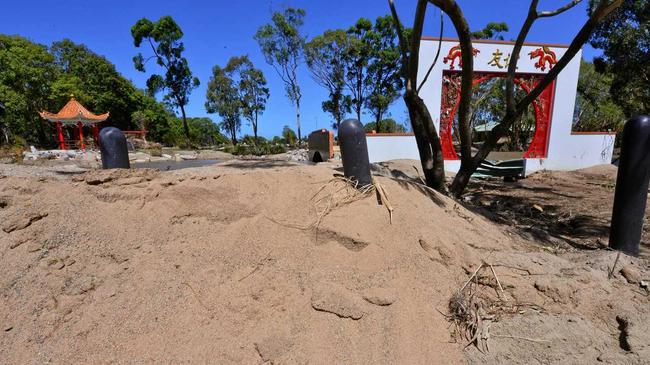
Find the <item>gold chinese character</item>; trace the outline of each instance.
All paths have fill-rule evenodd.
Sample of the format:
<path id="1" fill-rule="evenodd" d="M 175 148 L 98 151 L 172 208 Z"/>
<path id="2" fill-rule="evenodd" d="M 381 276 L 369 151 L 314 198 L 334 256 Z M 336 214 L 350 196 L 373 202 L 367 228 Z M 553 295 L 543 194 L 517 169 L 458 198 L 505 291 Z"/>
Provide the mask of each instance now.
<path id="1" fill-rule="evenodd" d="M 492 54 L 492 58 L 488 63 L 488 65 L 495 66 L 501 69 L 505 67 L 506 66 L 501 63 L 501 56 L 504 54 L 498 49 L 493 53 Z M 507 65 L 507 60 L 506 63 Z"/>
<path id="2" fill-rule="evenodd" d="M 504 58 L 504 62 L 505 66 L 503 67 L 508 67 L 510 60 L 511 55 L 509 52 L 508 55 Z M 518 66 L 515 68 L 518 69 Z"/>

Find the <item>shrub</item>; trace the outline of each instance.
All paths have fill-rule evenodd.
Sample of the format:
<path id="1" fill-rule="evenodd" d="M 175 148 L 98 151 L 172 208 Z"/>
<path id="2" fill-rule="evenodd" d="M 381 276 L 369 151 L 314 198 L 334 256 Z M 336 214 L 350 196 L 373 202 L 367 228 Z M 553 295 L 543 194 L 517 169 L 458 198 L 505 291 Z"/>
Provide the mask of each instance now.
<path id="1" fill-rule="evenodd" d="M 286 152 L 286 148 L 282 145 L 278 144 L 273 144 L 267 142 L 257 145 L 247 144 L 243 143 L 239 143 L 236 145 L 227 145 L 224 149 L 224 151 L 232 154 L 241 156 L 244 155 L 251 155 L 258 156 L 276 154 L 282 153 Z"/>

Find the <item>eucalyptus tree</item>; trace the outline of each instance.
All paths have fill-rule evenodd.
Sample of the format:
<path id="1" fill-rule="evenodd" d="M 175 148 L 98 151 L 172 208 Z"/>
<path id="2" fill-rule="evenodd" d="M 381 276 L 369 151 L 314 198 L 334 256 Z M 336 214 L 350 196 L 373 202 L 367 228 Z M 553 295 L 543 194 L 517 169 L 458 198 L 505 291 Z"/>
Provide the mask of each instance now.
<path id="1" fill-rule="evenodd" d="M 351 110 L 351 105 L 352 101 L 351 97 L 344 95 L 345 87 L 345 70 L 344 57 L 350 46 L 350 39 L 345 31 L 338 29 L 336 30 L 328 30 L 313 39 L 305 45 L 305 56 L 308 67 L 314 80 L 328 91 L 329 99 L 322 103 L 322 110 L 331 114 L 335 122 L 333 126 L 336 130 L 340 123 Z"/>
<path id="2" fill-rule="evenodd" d="M 145 67 L 148 61 L 155 60 L 156 64 L 165 70 L 164 75 L 152 74 L 147 81 L 147 89 L 152 96 L 161 91 L 167 91 L 164 97 L 164 101 L 174 108 L 180 108 L 185 136 L 189 141 L 190 135 L 185 109 L 189 101 L 189 94 L 200 84 L 199 79 L 193 76 L 186 58 L 181 55 L 185 49 L 182 39 L 184 33 L 171 16 L 163 16 L 158 21 L 154 22 L 146 18 L 139 19 L 131 29 L 134 45 L 139 48 L 143 41 L 147 42 L 153 54 L 146 58 L 139 52 L 133 59 L 135 67 L 138 71 L 146 72 Z"/>
<path id="3" fill-rule="evenodd" d="M 255 144 L 258 140 L 258 119 L 265 109 L 266 103 L 270 95 L 269 90 L 266 86 L 267 82 L 262 71 L 254 67 L 248 56 L 242 56 L 240 57 L 232 57 L 229 61 L 225 68 L 226 74 L 232 79 L 237 92 L 242 115 L 248 120 L 251 125 L 253 130 Z"/>
<path id="4" fill-rule="evenodd" d="M 223 126 L 231 135 L 232 142 L 236 144 L 236 133 L 240 128 L 239 116 L 244 116 L 251 124 L 254 134 L 254 143 L 258 142 L 258 117 L 265 109 L 266 102 L 269 96 L 269 90 L 266 86 L 266 80 L 261 70 L 255 68 L 247 55 L 238 57 L 231 57 L 224 68 L 217 66 L 213 67 L 213 74 L 208 84 L 206 108 L 211 113 L 219 113 L 224 119 Z"/>
<path id="5" fill-rule="evenodd" d="M 549 11 L 538 11 L 539 0 L 531 0 L 528 12 L 516 39 L 508 65 L 505 84 L 505 113 L 498 124 L 489 133 L 485 141 L 474 155 L 471 150 L 472 142 L 472 132 L 470 122 L 471 112 L 470 108 L 473 78 L 472 33 L 461 7 L 453 0 L 417 0 L 412 33 L 409 40 L 402 34 L 403 27 L 396 10 L 393 0 L 388 0 L 395 28 L 398 35 L 403 66 L 401 72 L 405 85 L 404 98 L 415 135 L 427 185 L 441 191 L 446 191 L 444 176 L 444 167 L 439 136 L 433 125 L 433 120 L 423 100 L 419 95 L 418 78 L 420 45 L 427 5 L 431 3 L 447 14 L 451 20 L 459 39 L 462 55 L 462 64 L 460 100 L 458 107 L 458 123 L 461 146 L 461 166 L 450 187 L 452 194 L 459 196 L 465 189 L 471 175 L 475 172 L 479 165 L 495 147 L 499 139 L 507 133 L 513 124 L 519 121 L 530 105 L 557 77 L 589 39 L 592 33 L 599 25 L 621 6 L 624 0 L 607 0 L 593 1 L 590 7 L 589 16 L 573 39 L 563 55 L 554 66 L 529 93 L 522 98 L 516 100 L 514 79 L 520 52 L 531 28 L 536 20 L 557 16 L 572 8 L 583 0 L 571 0 L 559 8 Z"/>
<path id="6" fill-rule="evenodd" d="M 368 94 L 364 104 L 368 112 L 374 117 L 377 130 L 381 130 L 381 123 L 390 105 L 398 98 L 403 87 L 403 83 L 399 73 L 401 58 L 397 37 L 394 27 L 392 25 L 392 19 L 390 15 L 376 18 L 371 32 L 369 32 L 367 38 L 370 49 L 370 54 L 369 63 L 367 67 L 367 78 Z"/>
<path id="7" fill-rule="evenodd" d="M 284 84 L 286 95 L 290 101 L 296 108 L 296 120 L 298 139 L 301 140 L 300 109 L 302 94 L 297 73 L 299 67 L 303 61 L 303 48 L 307 38 L 300 32 L 304 22 L 305 13 L 304 9 L 287 8 L 282 12 L 274 12 L 270 23 L 264 25 L 258 29 L 254 37 L 260 46 L 267 63 L 274 67 Z"/>
<path id="8" fill-rule="evenodd" d="M 208 113 L 216 113 L 220 115 L 222 119 L 220 127 L 227 131 L 233 144 L 237 144 L 237 132 L 241 127 L 241 118 L 242 110 L 238 86 L 229 74 L 226 68 L 215 65 L 212 71 L 212 75 L 208 83 L 205 106 Z"/>
<path id="9" fill-rule="evenodd" d="M 368 64 L 372 51 L 369 40 L 370 35 L 372 31 L 372 23 L 369 19 L 361 18 L 351 27 L 347 31 L 349 38 L 349 46 L 343 57 L 345 68 L 345 85 L 351 96 L 352 109 L 356 115 L 356 118 L 361 121 L 362 112 L 368 93 Z"/>

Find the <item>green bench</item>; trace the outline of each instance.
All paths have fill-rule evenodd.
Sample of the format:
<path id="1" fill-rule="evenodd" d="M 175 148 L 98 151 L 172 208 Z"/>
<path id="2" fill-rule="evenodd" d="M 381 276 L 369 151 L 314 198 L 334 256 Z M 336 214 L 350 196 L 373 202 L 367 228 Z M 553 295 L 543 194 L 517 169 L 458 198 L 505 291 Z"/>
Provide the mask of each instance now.
<path id="1" fill-rule="evenodd" d="M 503 177 L 505 181 L 513 181 L 518 179 L 522 179 L 526 177 L 526 159 L 511 159 L 513 160 L 495 161 L 486 160 L 482 161 L 475 173 L 471 176 L 476 178 L 499 177 Z"/>

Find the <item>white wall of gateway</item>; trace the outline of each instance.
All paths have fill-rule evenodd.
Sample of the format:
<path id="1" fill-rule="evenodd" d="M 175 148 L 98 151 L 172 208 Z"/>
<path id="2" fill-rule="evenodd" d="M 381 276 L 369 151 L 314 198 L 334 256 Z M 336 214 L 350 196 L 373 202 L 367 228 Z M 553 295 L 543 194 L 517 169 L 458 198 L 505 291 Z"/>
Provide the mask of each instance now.
<path id="1" fill-rule="evenodd" d="M 558 76 L 554 86 L 550 122 L 546 138 L 546 157 L 527 159 L 527 173 L 542 169 L 555 170 L 573 170 L 611 162 L 615 135 L 609 132 L 597 133 L 572 133 L 572 124 L 581 54 L 579 52 Z M 459 69 L 457 53 L 458 40 L 442 40 L 439 59 L 421 90 L 420 94 L 434 119 L 435 128 L 440 131 L 443 73 L 447 70 Z M 413 134 L 400 135 L 392 134 L 368 134 L 367 139 L 370 161 L 377 162 L 395 159 L 420 159 Z M 474 59 L 474 68 L 476 72 L 488 72 L 492 74 L 505 74 L 508 57 L 514 45 L 509 42 L 477 41 L 474 45 L 476 52 Z M 566 50 L 565 46 L 534 44 L 526 44 L 522 49 L 517 72 L 523 75 L 544 75 L 553 66 L 551 58 L 547 64 L 543 58 L 545 54 L 552 53 L 552 58 L 559 60 Z M 424 38 L 421 45 L 420 56 L 419 81 L 423 79 L 438 50 L 438 40 Z M 445 159 L 445 169 L 452 172 L 458 171 L 460 161 L 452 159 Z M 536 52 L 542 56 L 532 57 Z"/>

